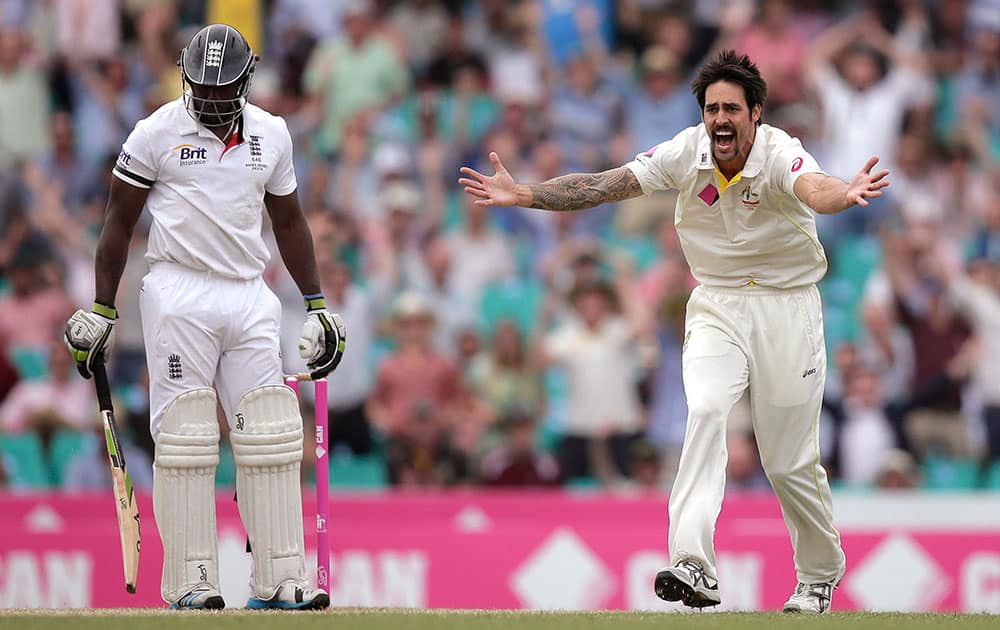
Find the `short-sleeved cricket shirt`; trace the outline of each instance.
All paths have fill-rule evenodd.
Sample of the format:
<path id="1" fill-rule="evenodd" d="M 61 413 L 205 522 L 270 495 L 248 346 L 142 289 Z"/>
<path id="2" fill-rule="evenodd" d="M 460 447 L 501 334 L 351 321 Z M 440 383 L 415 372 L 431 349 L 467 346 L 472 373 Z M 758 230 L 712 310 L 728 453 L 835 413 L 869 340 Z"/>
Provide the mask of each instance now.
<path id="1" fill-rule="evenodd" d="M 675 211 L 675 223 L 682 247 L 694 277 L 704 285 L 722 287 L 757 285 L 785 289 L 815 284 L 826 274 L 827 262 L 824 250 L 818 239 L 813 211 L 794 194 L 793 184 L 804 173 L 822 172 L 814 158 L 804 150 L 799 140 L 774 127 L 762 124 L 757 128 L 755 140 L 743 170 L 723 187 L 712 158 L 710 137 L 702 123 L 639 155 L 626 165 L 637 177 L 645 195 L 657 190 L 678 189 L 679 193 Z"/>
<path id="2" fill-rule="evenodd" d="M 284 120 L 252 105 L 244 108 L 242 128 L 228 145 L 189 115 L 181 98 L 166 104 L 138 123 L 125 142 L 113 171 L 116 177 L 132 185 L 150 190 L 146 203 L 152 219 L 146 258 L 149 262 L 166 261 L 236 279 L 250 279 L 260 275 L 269 259 L 269 253 L 261 234 L 265 191 L 277 196 L 288 195 L 297 189 L 292 157 L 292 141 Z"/>

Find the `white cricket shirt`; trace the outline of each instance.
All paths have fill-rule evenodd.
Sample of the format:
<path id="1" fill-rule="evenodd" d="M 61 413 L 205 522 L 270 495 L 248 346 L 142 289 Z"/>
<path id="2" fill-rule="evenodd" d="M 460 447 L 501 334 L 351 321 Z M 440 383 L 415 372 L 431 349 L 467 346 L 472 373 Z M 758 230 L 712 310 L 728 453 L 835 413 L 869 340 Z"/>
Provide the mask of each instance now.
<path id="1" fill-rule="evenodd" d="M 124 144 L 113 172 L 116 177 L 134 186 L 150 189 L 146 204 L 152 218 L 146 258 L 150 263 L 165 261 L 231 278 L 250 279 L 261 275 L 270 256 L 262 236 L 263 200 L 265 191 L 277 196 L 288 195 L 297 189 L 292 157 L 292 141 L 284 120 L 248 103 L 243 112 L 243 128 L 237 145 L 235 137 L 228 147 L 214 133 L 191 118 L 180 98 L 162 106 L 147 118 L 138 122 Z"/>
<path id="2" fill-rule="evenodd" d="M 675 224 L 682 247 L 694 277 L 701 284 L 720 287 L 762 286 L 784 289 L 812 285 L 823 277 L 827 268 L 825 252 L 818 239 L 813 211 L 793 194 L 793 184 L 804 173 L 822 172 L 814 158 L 803 149 L 800 142 L 783 131 L 768 125 L 760 125 L 744 169 L 722 190 L 712 157 L 710 137 L 702 123 L 639 155 L 626 165 L 636 176 L 645 195 L 657 190 L 677 189 L 679 193 L 675 210 Z"/>

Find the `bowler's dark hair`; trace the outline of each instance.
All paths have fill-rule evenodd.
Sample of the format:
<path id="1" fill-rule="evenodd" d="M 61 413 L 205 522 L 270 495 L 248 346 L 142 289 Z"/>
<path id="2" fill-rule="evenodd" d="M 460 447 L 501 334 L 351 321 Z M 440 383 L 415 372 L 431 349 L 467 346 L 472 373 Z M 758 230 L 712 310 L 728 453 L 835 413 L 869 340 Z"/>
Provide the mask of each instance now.
<path id="1" fill-rule="evenodd" d="M 699 71 L 691 86 L 693 93 L 696 97 L 700 108 L 704 111 L 707 87 L 721 80 L 743 86 L 747 105 L 751 111 L 757 104 L 763 106 L 766 100 L 767 86 L 757 67 L 746 54 L 740 54 L 731 49 L 724 49 L 706 63 Z M 758 119 L 757 124 L 761 124 L 762 120 Z"/>

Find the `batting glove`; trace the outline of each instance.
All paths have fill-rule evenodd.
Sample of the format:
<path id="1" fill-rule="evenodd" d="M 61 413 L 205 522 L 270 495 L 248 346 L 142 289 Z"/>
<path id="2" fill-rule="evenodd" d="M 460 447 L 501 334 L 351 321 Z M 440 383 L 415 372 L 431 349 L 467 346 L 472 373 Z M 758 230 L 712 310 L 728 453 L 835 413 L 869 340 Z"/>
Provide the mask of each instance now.
<path id="1" fill-rule="evenodd" d="M 299 345 L 300 356 L 306 361 L 313 379 L 324 377 L 335 369 L 341 360 L 346 344 L 346 330 L 340 314 L 332 314 L 327 310 L 323 296 L 307 296 L 305 300 L 307 315 Z"/>
<path id="2" fill-rule="evenodd" d="M 114 307 L 95 302 L 91 312 L 77 310 L 69 319 L 65 329 L 64 340 L 68 349 L 76 363 L 78 370 L 83 377 L 88 379 L 92 377 L 93 371 L 92 367 L 95 361 L 102 360 L 113 339 L 113 327 L 118 314 Z"/>

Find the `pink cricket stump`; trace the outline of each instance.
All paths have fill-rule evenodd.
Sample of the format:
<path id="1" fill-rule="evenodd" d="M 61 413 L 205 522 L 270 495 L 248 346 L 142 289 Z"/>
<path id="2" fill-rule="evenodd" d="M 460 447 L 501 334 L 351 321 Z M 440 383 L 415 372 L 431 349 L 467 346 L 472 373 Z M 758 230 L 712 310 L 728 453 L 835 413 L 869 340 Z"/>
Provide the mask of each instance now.
<path id="1" fill-rule="evenodd" d="M 317 555 L 317 586 L 329 594 L 330 551 L 328 530 L 329 490 L 329 463 L 328 459 L 329 449 L 328 437 L 329 421 L 328 396 L 328 381 L 324 378 L 314 380 L 315 392 L 315 452 L 317 504 L 316 511 Z M 307 375 L 300 374 L 286 377 L 286 384 L 299 394 L 299 381 L 308 379 Z"/>

